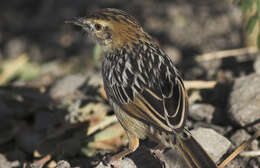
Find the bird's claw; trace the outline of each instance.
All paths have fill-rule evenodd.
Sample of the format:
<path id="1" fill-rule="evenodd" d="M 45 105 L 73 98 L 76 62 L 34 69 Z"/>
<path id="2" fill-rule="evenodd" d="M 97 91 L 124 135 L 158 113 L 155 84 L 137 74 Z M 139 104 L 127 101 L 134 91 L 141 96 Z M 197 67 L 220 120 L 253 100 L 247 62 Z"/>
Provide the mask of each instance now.
<path id="1" fill-rule="evenodd" d="M 98 164 L 100 164 L 100 163 L 107 167 L 114 168 L 113 164 L 111 160 L 112 158 L 112 154 L 108 153 L 105 154 L 101 155 L 103 154 L 98 154 L 97 156 L 98 160 Z"/>

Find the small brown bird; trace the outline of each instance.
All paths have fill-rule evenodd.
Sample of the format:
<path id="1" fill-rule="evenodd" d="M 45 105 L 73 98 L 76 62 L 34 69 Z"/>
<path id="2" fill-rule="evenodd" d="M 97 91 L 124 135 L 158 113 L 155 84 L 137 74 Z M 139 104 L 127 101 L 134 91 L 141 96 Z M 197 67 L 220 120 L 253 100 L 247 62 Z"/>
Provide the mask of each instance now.
<path id="1" fill-rule="evenodd" d="M 105 91 L 110 102 L 120 123 L 127 133 L 129 140 L 129 148 L 113 156 L 111 161 L 117 160 L 135 151 L 139 145 L 139 139 L 143 139 L 147 138 L 160 144 L 160 146 L 169 147 L 176 147 L 181 153 L 191 168 L 216 168 L 216 164 L 212 160 L 199 144 L 192 136 L 188 130 L 184 128 L 188 110 L 187 96 L 182 78 L 171 60 L 152 38 L 149 34 L 145 32 L 137 20 L 123 11 L 109 8 L 94 12 L 85 17 L 79 18 L 75 18 L 66 22 L 80 26 L 86 31 L 100 44 L 103 49 L 105 54 L 102 66 L 102 72 Z"/>

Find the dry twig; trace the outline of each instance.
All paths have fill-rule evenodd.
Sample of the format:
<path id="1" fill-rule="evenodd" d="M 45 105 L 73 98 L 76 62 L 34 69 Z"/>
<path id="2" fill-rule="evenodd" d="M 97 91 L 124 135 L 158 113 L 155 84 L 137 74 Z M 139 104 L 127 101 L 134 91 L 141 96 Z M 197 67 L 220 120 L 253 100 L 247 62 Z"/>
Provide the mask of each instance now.
<path id="1" fill-rule="evenodd" d="M 246 148 L 253 140 L 260 136 L 260 130 L 258 130 L 255 134 L 254 136 L 253 136 L 248 140 L 243 143 L 231 154 L 217 167 L 219 168 L 223 168 L 231 161 Z"/>
<path id="2" fill-rule="evenodd" d="M 212 60 L 225 58 L 228 57 L 241 55 L 246 54 L 254 54 L 258 52 L 258 49 L 255 47 L 250 47 L 246 48 L 236 49 L 228 50 L 218 51 L 204 54 L 196 56 L 196 60 L 199 61 L 208 61 Z"/>
<path id="3" fill-rule="evenodd" d="M 51 159 L 52 156 L 49 154 L 47 155 L 41 159 L 34 162 L 32 165 L 37 167 L 41 167 L 42 166 Z"/>
<path id="4" fill-rule="evenodd" d="M 184 86 L 185 84 L 186 89 L 205 89 L 214 88 L 217 82 L 215 81 L 203 81 L 197 80 L 199 81 L 184 81 Z"/>
<path id="5" fill-rule="evenodd" d="M 256 150 L 258 151 L 247 151 L 241 152 L 240 156 L 247 157 L 259 157 L 260 155 L 260 150 Z"/>

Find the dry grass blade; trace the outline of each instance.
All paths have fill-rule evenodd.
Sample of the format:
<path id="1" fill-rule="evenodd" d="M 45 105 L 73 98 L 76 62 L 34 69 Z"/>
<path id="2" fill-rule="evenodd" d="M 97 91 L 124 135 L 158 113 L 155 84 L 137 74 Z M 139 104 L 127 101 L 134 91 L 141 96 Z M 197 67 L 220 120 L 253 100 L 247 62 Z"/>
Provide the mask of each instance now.
<path id="1" fill-rule="evenodd" d="M 28 56 L 26 54 L 22 54 L 22 55 L 15 59 L 3 65 L 1 66 L 3 66 L 2 73 L 0 75 L 0 85 L 5 83 L 20 69 L 28 60 Z"/>
<path id="2" fill-rule="evenodd" d="M 34 162 L 32 165 L 37 167 L 41 167 L 42 165 L 42 168 L 44 164 L 50 160 L 52 156 L 49 154 L 47 155 L 41 159 Z"/>
<path id="3" fill-rule="evenodd" d="M 89 128 L 87 134 L 87 136 L 89 136 L 96 132 L 97 131 L 105 128 L 113 123 L 117 122 L 117 119 L 115 115 L 107 117 L 105 119 L 96 125 L 92 127 Z"/>
<path id="4" fill-rule="evenodd" d="M 225 58 L 228 57 L 241 55 L 246 54 L 253 54 L 258 52 L 258 49 L 255 47 L 249 47 L 247 48 L 236 49 L 230 50 L 226 50 L 214 52 L 204 54 L 196 56 L 196 60 L 199 61 L 208 61 L 212 60 Z"/>
<path id="5" fill-rule="evenodd" d="M 215 81 L 184 81 L 184 86 L 185 84 L 186 89 L 205 89 L 214 88 L 217 82 Z"/>
<path id="6" fill-rule="evenodd" d="M 260 150 L 256 150 L 258 151 L 245 151 L 240 154 L 240 156 L 247 157 L 259 157 L 260 155 Z"/>
<path id="7" fill-rule="evenodd" d="M 231 154 L 217 167 L 219 168 L 223 168 L 231 161 L 240 153 L 255 139 L 260 136 L 260 130 L 258 130 L 255 134 L 255 135 L 250 138 L 250 139 L 243 143 Z"/>

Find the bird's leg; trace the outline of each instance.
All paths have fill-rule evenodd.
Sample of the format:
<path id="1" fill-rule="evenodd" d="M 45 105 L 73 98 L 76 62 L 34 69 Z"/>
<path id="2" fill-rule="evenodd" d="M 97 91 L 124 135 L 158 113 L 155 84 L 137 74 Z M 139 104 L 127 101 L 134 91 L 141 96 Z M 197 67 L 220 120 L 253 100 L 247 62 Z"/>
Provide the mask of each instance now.
<path id="1" fill-rule="evenodd" d="M 162 151 L 163 153 L 164 149 L 168 148 L 166 146 L 162 144 L 159 144 L 154 148 L 149 151 L 153 154 L 154 157 L 160 161 L 160 166 L 161 164 L 163 168 L 167 167 L 166 165 L 166 161 L 164 157 L 162 155 Z"/>
<path id="2" fill-rule="evenodd" d="M 123 151 L 119 153 L 114 155 L 110 158 L 110 162 L 113 162 L 120 159 L 125 156 L 133 152 L 138 148 L 139 144 L 139 138 L 128 133 L 129 145 L 128 149 L 126 149 Z"/>
<path id="3" fill-rule="evenodd" d="M 167 148 L 166 146 L 162 144 L 158 144 L 155 148 L 151 149 L 151 152 L 154 153 L 158 151 L 158 152 L 162 152 L 163 150 Z"/>
<path id="4" fill-rule="evenodd" d="M 161 157 L 159 157 L 160 155 L 164 150 L 164 149 L 168 148 L 166 146 L 162 144 L 158 144 L 155 148 L 151 149 L 150 148 L 150 152 L 158 159 Z"/>

